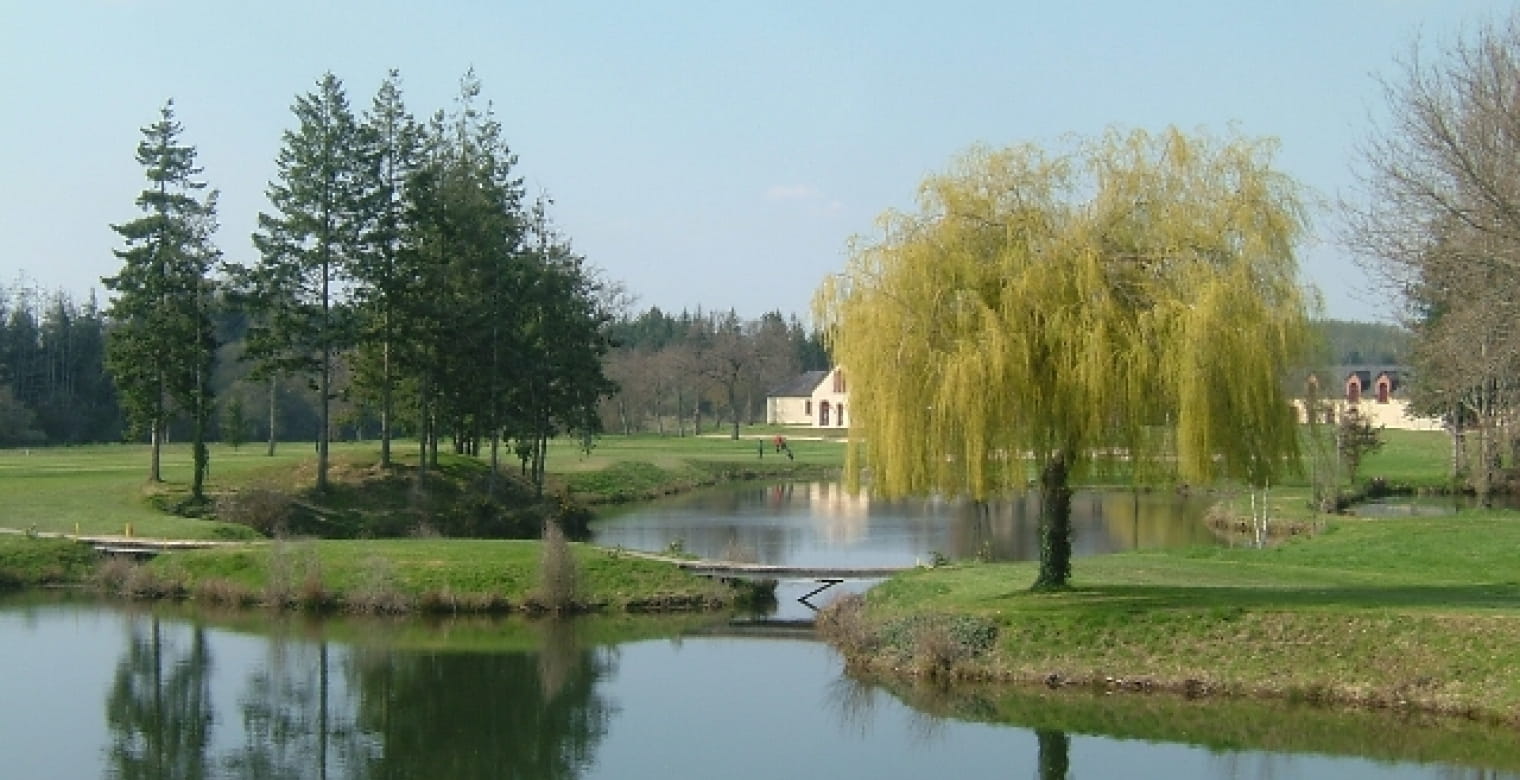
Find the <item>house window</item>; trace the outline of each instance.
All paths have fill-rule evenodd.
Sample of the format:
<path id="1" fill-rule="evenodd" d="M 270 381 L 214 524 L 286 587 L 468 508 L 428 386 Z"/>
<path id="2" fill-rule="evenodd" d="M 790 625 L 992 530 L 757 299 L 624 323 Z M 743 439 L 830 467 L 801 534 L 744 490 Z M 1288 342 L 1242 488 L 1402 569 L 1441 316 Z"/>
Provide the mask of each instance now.
<path id="1" fill-rule="evenodd" d="M 1360 380 L 1354 377 L 1347 383 L 1346 392 L 1346 399 L 1349 404 L 1356 404 L 1360 402 L 1361 385 Z"/>
<path id="2" fill-rule="evenodd" d="M 820 404 L 819 411 L 819 427 L 830 427 L 830 416 L 831 408 L 829 402 L 825 401 Z"/>
<path id="3" fill-rule="evenodd" d="M 836 370 L 833 379 L 833 391 L 836 393 L 842 393 L 846 392 L 846 382 L 842 370 Z"/>
<path id="4" fill-rule="evenodd" d="M 808 416 L 812 416 L 812 403 L 811 399 L 806 399 L 804 403 L 804 414 Z"/>
<path id="5" fill-rule="evenodd" d="M 1377 383 L 1377 401 L 1380 405 L 1389 403 L 1390 391 L 1390 381 L 1385 377 L 1381 377 Z"/>
<path id="6" fill-rule="evenodd" d="M 845 410 L 844 404 L 840 404 L 837 408 L 836 418 L 837 417 L 836 423 L 839 427 L 843 427 L 846 425 Z"/>

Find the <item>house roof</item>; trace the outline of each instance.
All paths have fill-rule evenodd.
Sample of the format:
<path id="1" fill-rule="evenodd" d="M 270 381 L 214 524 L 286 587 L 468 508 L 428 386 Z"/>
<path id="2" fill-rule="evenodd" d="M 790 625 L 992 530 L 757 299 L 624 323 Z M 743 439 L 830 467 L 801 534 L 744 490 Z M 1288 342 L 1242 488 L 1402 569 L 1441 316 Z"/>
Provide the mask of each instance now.
<path id="1" fill-rule="evenodd" d="M 823 381 L 829 372 L 822 370 L 805 372 L 783 384 L 771 390 L 767 396 L 771 397 L 809 397 Z"/>

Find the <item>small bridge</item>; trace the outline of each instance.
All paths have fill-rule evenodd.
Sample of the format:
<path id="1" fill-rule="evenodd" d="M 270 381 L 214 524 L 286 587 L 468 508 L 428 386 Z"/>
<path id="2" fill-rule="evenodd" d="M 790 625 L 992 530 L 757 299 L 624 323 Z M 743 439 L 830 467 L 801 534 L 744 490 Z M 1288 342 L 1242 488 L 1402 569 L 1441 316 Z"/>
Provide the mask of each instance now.
<path id="1" fill-rule="evenodd" d="M 816 609 L 809 599 L 833 586 L 849 580 L 883 579 L 920 566 L 851 567 L 845 566 L 803 566 L 708 560 L 686 559 L 634 550 L 619 549 L 611 552 L 674 565 L 695 575 L 730 580 L 736 579 L 755 580 L 811 580 L 821 585 L 796 600 Z"/>

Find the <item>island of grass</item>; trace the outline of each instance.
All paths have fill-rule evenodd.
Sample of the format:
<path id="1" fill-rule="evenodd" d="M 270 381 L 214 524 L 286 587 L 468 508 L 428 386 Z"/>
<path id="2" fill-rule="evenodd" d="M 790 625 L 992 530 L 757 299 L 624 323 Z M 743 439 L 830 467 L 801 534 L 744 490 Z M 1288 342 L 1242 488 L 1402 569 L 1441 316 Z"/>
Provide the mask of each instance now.
<path id="1" fill-rule="evenodd" d="M 820 618 L 820 627 L 858 672 L 874 676 L 979 679 L 1043 687 L 1268 697 L 1454 714 L 1520 725 L 1520 518 L 1508 512 L 1467 512 L 1456 516 L 1386 519 L 1339 517 L 1313 537 L 1298 537 L 1269 548 L 1219 548 L 1127 553 L 1079 560 L 1070 589 L 1051 593 L 1030 592 L 1037 564 L 960 564 L 902 574 L 860 598 L 843 599 Z"/>

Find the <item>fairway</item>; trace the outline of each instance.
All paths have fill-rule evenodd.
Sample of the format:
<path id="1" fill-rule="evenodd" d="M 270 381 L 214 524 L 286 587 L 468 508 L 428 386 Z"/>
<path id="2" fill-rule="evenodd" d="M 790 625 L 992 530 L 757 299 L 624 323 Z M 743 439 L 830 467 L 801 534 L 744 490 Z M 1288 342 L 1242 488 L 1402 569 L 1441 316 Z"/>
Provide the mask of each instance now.
<path id="1" fill-rule="evenodd" d="M 167 444 L 162 452 L 162 485 L 147 482 L 150 448 L 140 444 L 114 444 L 56 448 L 0 449 L 0 528 L 62 533 L 123 534 L 130 524 L 133 535 L 185 539 L 213 538 L 242 532 L 224 524 L 172 515 L 157 508 L 150 499 L 157 494 L 171 501 L 185 493 L 192 473 L 189 443 Z M 574 439 L 551 440 L 546 492 L 563 487 L 583 497 L 612 496 L 620 500 L 675 487 L 683 489 L 710 483 L 745 469 L 836 468 L 844 459 L 841 442 L 788 438 L 794 460 L 775 452 L 771 440 L 776 431 L 767 428 L 749 432 L 738 442 L 720 434 L 697 437 L 617 436 L 598 439 L 588 455 Z M 212 495 L 267 480 L 288 487 L 293 475 L 309 477 L 312 469 L 300 467 L 315 458 L 311 442 L 282 442 L 271 458 L 262 442 L 235 447 L 212 444 L 208 493 Z M 333 443 L 333 459 L 366 466 L 379 461 L 377 442 Z M 392 447 L 398 464 L 415 465 L 417 458 L 416 441 L 396 441 Z M 500 452 L 504 471 L 518 468 L 509 446 Z"/>

